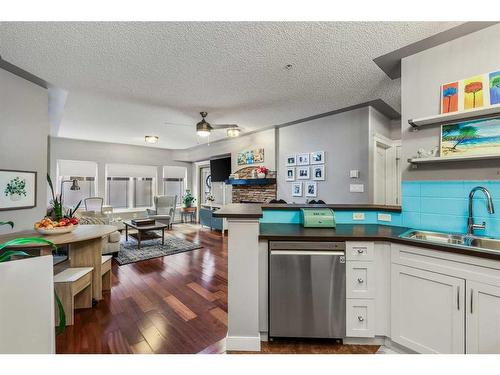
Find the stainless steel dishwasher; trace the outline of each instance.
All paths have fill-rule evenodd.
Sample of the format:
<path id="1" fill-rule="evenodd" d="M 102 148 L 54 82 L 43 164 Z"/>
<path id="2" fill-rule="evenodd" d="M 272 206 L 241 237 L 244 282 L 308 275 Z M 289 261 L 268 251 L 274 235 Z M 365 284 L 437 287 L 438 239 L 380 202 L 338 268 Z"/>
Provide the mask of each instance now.
<path id="1" fill-rule="evenodd" d="M 345 337 L 346 323 L 346 307 L 345 242 L 308 242 L 286 241 L 271 241 L 269 247 L 269 335 L 271 339 L 275 337 L 341 338 Z"/>

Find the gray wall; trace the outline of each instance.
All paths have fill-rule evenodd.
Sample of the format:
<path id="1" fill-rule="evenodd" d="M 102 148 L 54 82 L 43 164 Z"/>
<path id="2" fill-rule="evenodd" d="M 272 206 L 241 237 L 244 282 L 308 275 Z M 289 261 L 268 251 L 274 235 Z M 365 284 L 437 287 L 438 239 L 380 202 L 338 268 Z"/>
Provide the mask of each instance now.
<path id="1" fill-rule="evenodd" d="M 192 163 L 180 162 L 174 160 L 172 155 L 173 151 L 165 149 L 110 143 L 76 140 L 71 139 L 50 137 L 50 170 L 51 176 L 55 181 L 56 167 L 57 159 L 89 161 L 97 162 L 98 166 L 98 195 L 104 197 L 105 187 L 105 165 L 111 163 L 145 165 L 154 166 L 158 166 L 158 175 L 161 179 L 163 166 L 183 166 L 187 168 L 187 188 L 190 189 L 192 185 Z M 158 194 L 163 194 L 163 184 L 158 184 Z"/>
<path id="2" fill-rule="evenodd" d="M 46 90 L 29 82 L 0 69 L 0 127 L 1 131 L 0 144 L 0 169 L 13 169 L 33 171 L 38 171 L 37 192 L 37 208 L 20 210 L 0 211 L 0 221 L 11 220 L 15 222 L 15 231 L 31 229 L 34 223 L 45 215 L 47 190 L 45 177 L 47 169 L 47 138 L 49 133 L 48 110 L 48 95 Z M 11 229 L 4 227 L 0 229 L 1 234 Z"/>
<path id="3" fill-rule="evenodd" d="M 369 107 L 364 107 L 356 110 L 318 119 L 295 125 L 279 128 L 278 173 L 278 197 L 290 202 L 305 203 L 306 197 L 291 197 L 292 182 L 286 182 L 286 155 L 304 152 L 325 151 L 326 155 L 325 171 L 326 181 L 318 181 L 318 199 L 322 199 L 328 203 L 369 203 Z M 365 185 L 364 193 L 349 193 L 349 183 L 361 183 Z M 352 169 L 360 169 L 360 179 L 351 179 L 348 172 Z"/>
<path id="4" fill-rule="evenodd" d="M 453 162 L 424 166 L 419 166 L 417 170 L 408 168 L 407 159 L 415 156 L 418 149 L 423 148 L 427 150 L 439 145 L 440 127 L 436 126 L 421 129 L 417 132 L 409 132 L 408 119 L 430 116 L 440 112 L 440 88 L 441 84 L 500 69 L 500 54 L 499 49 L 500 25 L 496 25 L 411 56 L 402 59 L 402 121 L 403 179 L 410 180 L 500 179 L 500 170 L 498 160 L 483 161 Z"/>
<path id="5" fill-rule="evenodd" d="M 173 150 L 173 158 L 177 160 L 193 161 L 191 162 L 207 160 L 217 156 L 230 154 L 232 158 L 232 170 L 233 172 L 243 167 L 237 165 L 237 154 L 240 152 L 260 148 L 264 148 L 264 162 L 256 165 L 262 165 L 272 170 L 276 170 L 275 151 L 275 129 L 271 129 L 240 136 L 236 138 L 228 139 L 206 145 L 206 144 L 198 146 L 185 150 Z"/>

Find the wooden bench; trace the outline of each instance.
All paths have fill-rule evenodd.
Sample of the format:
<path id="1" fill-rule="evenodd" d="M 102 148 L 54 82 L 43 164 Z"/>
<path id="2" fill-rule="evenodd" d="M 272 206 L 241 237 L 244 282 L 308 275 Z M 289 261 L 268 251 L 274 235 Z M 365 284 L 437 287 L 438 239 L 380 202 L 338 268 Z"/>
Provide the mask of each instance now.
<path id="1" fill-rule="evenodd" d="M 63 305 L 66 316 L 66 325 L 74 325 L 74 309 L 85 308 L 92 308 L 92 287 L 93 267 L 79 267 L 77 268 L 68 268 L 54 276 L 54 284 L 56 292 Z M 59 313 L 56 305 L 56 325 L 59 325 Z"/>
<path id="2" fill-rule="evenodd" d="M 102 290 L 111 290 L 112 282 L 112 273 L 111 269 L 112 257 L 111 255 L 103 255 L 102 258 L 101 272 L 102 278 Z"/>

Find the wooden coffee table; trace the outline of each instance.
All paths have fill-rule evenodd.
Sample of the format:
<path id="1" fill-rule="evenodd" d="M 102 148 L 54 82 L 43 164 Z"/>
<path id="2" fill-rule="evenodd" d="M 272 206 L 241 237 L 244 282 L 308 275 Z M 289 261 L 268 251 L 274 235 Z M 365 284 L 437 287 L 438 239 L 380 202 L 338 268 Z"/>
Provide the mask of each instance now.
<path id="1" fill-rule="evenodd" d="M 159 222 L 155 222 L 155 224 L 151 225 L 144 225 L 138 226 L 134 224 L 130 221 L 124 221 L 125 229 L 126 241 L 128 241 L 128 231 L 129 227 L 137 230 L 137 234 L 130 234 L 137 240 L 138 244 L 138 249 L 142 248 L 141 247 L 141 241 L 154 239 L 162 237 L 162 245 L 164 245 L 165 231 L 168 227 L 168 225 Z M 151 232 L 155 230 L 161 230 L 161 236 L 153 232 Z"/>

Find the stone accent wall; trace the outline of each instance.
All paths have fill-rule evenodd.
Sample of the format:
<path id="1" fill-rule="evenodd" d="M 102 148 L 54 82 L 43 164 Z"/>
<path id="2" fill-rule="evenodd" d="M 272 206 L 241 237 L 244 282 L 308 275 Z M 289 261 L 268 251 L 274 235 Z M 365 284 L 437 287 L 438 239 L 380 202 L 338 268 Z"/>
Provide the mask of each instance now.
<path id="1" fill-rule="evenodd" d="M 277 187 L 276 183 L 271 185 L 234 185 L 232 189 L 232 203 L 249 202 L 268 202 L 272 199 L 276 199 L 277 193 Z"/>
<path id="2" fill-rule="evenodd" d="M 272 184 L 270 185 L 233 185 L 232 190 L 232 203 L 249 202 L 256 202 L 260 203 L 264 202 L 268 202 L 272 199 L 276 199 L 277 195 L 277 184 Z M 237 171 L 238 178 L 242 179 L 251 178 L 253 170 L 259 167 L 246 167 Z"/>

